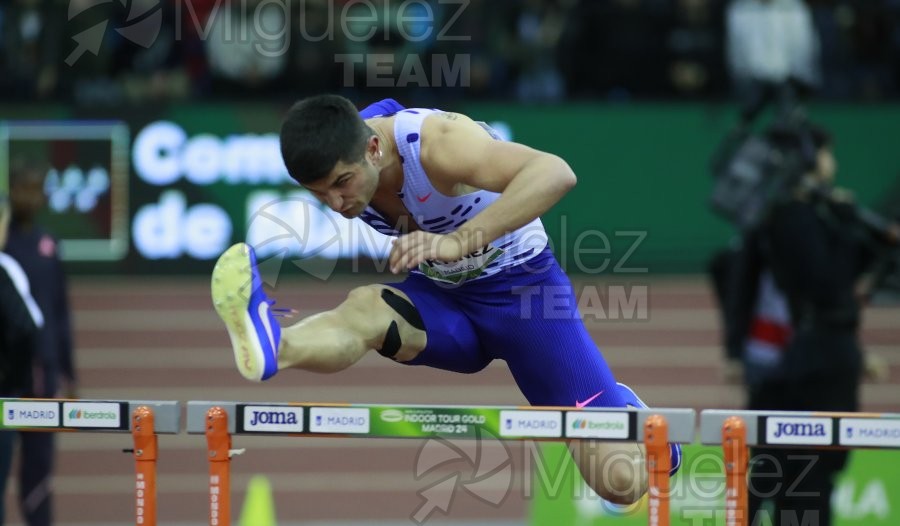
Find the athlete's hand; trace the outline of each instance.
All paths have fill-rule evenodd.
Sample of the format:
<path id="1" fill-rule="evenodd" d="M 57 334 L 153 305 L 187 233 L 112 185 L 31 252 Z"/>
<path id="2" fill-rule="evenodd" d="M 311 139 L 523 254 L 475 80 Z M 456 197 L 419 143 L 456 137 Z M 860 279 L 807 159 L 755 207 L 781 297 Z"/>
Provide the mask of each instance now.
<path id="1" fill-rule="evenodd" d="M 435 234 L 422 231 L 416 231 L 404 235 L 394 240 L 389 259 L 390 269 L 392 273 L 396 274 L 404 270 L 412 269 L 427 260 L 432 260 L 442 262 L 450 262 L 460 260 L 464 257 L 462 242 L 451 234 Z"/>

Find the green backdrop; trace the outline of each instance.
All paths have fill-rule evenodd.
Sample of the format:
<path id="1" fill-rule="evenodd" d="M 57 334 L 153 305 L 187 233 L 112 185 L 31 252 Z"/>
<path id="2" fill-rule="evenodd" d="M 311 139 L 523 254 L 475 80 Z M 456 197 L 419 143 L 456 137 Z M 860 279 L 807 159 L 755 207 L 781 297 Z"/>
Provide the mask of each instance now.
<path id="1" fill-rule="evenodd" d="M 642 104 L 623 106 L 576 105 L 561 107 L 531 108 L 519 106 L 472 106 L 470 113 L 486 120 L 501 120 L 510 124 L 518 141 L 559 154 L 571 164 L 580 180 L 574 191 L 545 217 L 545 224 L 556 243 L 565 243 L 570 253 L 579 233 L 595 228 L 605 233 L 614 244 L 611 257 L 613 263 L 622 259 L 634 241 L 633 237 L 613 235 L 617 231 L 643 231 L 648 234 L 625 266 L 646 267 L 652 272 L 692 272 L 701 270 L 711 252 L 726 243 L 733 229 L 709 211 L 707 201 L 712 181 L 708 166 L 711 155 L 736 119 L 732 109 L 724 106 Z M 900 176 L 900 106 L 829 106 L 810 109 L 811 118 L 834 131 L 839 169 L 837 183 L 853 189 L 861 203 L 878 205 L 889 189 L 896 188 Z"/>
<path id="2" fill-rule="evenodd" d="M 710 212 L 706 203 L 712 182 L 708 167 L 712 153 L 735 120 L 734 108 L 726 105 L 664 104 L 527 106 L 508 104 L 456 104 L 446 108 L 462 111 L 482 121 L 507 123 L 515 140 L 560 155 L 571 164 L 579 178 L 579 185 L 544 218 L 554 249 L 570 272 L 648 271 L 658 273 L 702 271 L 711 252 L 727 243 L 733 228 Z M 862 203 L 877 206 L 891 190 L 897 191 L 900 171 L 900 105 L 812 106 L 808 114 L 834 132 L 839 166 L 838 182 L 854 190 Z M 152 107 L 79 110 L 58 106 L 0 106 L 0 119 L 115 119 L 127 122 L 132 140 L 147 124 L 164 119 L 177 124 L 191 137 L 204 133 L 222 138 L 236 134 L 277 132 L 286 103 L 219 103 Z M 182 179 L 172 186 L 185 194 L 188 207 L 200 203 L 214 203 L 229 215 L 234 226 L 231 242 L 243 239 L 247 221 L 246 196 L 258 186 L 216 183 L 199 188 Z M 80 270 L 142 273 L 207 272 L 210 262 L 178 257 L 148 264 L 131 244 L 127 258 L 119 263 L 82 265 Z M 132 168 L 129 200 L 131 216 L 143 204 L 157 202 L 165 188 L 150 186 L 136 177 Z"/>

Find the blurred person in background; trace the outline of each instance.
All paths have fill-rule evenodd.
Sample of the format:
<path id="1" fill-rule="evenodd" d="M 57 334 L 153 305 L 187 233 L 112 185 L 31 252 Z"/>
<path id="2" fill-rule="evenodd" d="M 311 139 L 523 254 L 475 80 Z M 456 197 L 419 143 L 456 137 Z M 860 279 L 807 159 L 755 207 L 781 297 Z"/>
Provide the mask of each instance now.
<path id="1" fill-rule="evenodd" d="M 284 73 L 287 66 L 291 33 L 289 13 L 290 5 L 258 0 L 228 3 L 227 5 L 212 10 L 207 21 L 209 36 L 205 39 L 206 53 L 212 79 L 212 90 L 215 95 L 244 96 L 248 89 L 261 94 L 270 92 Z"/>
<path id="2" fill-rule="evenodd" d="M 329 0 L 307 0 L 300 3 L 300 8 L 291 13 L 293 19 L 290 27 L 291 35 L 285 87 L 292 97 L 298 95 L 310 95 L 327 91 L 341 85 L 343 72 L 342 64 L 336 60 L 336 56 L 345 53 L 345 33 L 336 17 L 335 7 L 329 4 Z"/>
<path id="3" fill-rule="evenodd" d="M 515 31 L 516 12 L 519 6 L 512 2 L 492 2 L 488 0 L 475 0 L 467 5 L 446 11 L 442 24 L 446 30 L 444 37 L 435 42 L 432 52 L 450 57 L 461 55 L 469 57 L 470 71 L 470 85 L 457 90 L 448 85 L 437 90 L 439 99 L 506 98 L 512 89 L 514 72 L 513 59 L 519 48 Z M 432 87 L 431 92 L 437 91 Z"/>
<path id="4" fill-rule="evenodd" d="M 808 0 L 821 45 L 822 67 L 822 95 L 831 98 L 847 98 L 873 100 L 883 100 L 896 95 L 900 77 L 900 0 L 882 0 L 861 2 L 854 0 Z"/>
<path id="5" fill-rule="evenodd" d="M 886 99 L 891 92 L 896 93 L 898 79 L 894 75 L 891 66 L 897 63 L 897 54 L 900 49 L 900 34 L 896 24 L 900 19 L 900 3 L 895 0 L 885 0 L 878 2 L 855 2 L 844 8 L 845 15 L 849 14 L 854 22 L 851 28 L 852 47 L 854 52 L 854 77 L 858 83 L 858 89 L 852 94 L 870 100 Z"/>
<path id="6" fill-rule="evenodd" d="M 39 336 L 37 349 L 32 364 L 32 389 L 29 395 L 36 398 L 77 397 L 66 279 L 58 251 L 58 242 L 35 222 L 45 204 L 44 181 L 47 170 L 25 158 L 13 159 L 10 170 L 10 196 L 12 219 L 6 250 L 24 269 L 32 288 L 33 295 L 44 316 L 44 327 Z M 44 526 L 52 523 L 52 489 L 51 478 L 54 462 L 54 433 L 21 433 L 21 449 L 20 496 L 23 513 L 29 526 Z"/>
<path id="7" fill-rule="evenodd" d="M 6 244 L 10 217 L 9 201 L 4 193 L 0 192 L 0 396 L 16 398 L 29 396 L 31 389 L 31 370 L 32 358 L 36 351 L 39 333 L 43 325 L 43 317 L 40 309 L 32 297 L 27 276 L 19 264 L 3 251 Z M 10 472 L 17 431 L 0 431 L 0 524 L 4 524 L 6 484 Z"/>
<path id="8" fill-rule="evenodd" d="M 581 0 L 570 11 L 560 46 L 560 62 L 570 95 L 592 97 L 599 96 L 619 101 L 642 97 L 658 96 L 664 93 L 666 85 L 665 37 L 670 18 L 670 4 L 664 0 L 609 0 L 605 1 Z"/>
<path id="9" fill-rule="evenodd" d="M 726 77 L 724 59 L 722 52 L 723 29 L 720 4 L 713 0 L 677 0 L 666 40 L 666 51 L 669 58 L 668 67 L 668 78 L 671 91 L 683 97 L 708 98 L 723 92 Z"/>
<path id="10" fill-rule="evenodd" d="M 455 16 L 457 8 L 447 3 L 433 0 L 401 3 L 388 0 L 375 0 L 370 3 L 351 3 L 341 14 L 346 13 L 346 24 L 341 24 L 345 37 L 346 54 L 339 60 L 342 70 L 341 87 L 346 94 L 364 93 L 368 96 L 375 96 L 380 91 L 385 97 L 388 90 L 391 96 L 407 98 L 437 104 L 432 98 L 432 88 L 441 88 L 448 84 L 466 84 L 464 75 L 469 75 L 469 71 L 460 71 L 459 75 L 449 73 L 456 67 L 455 49 L 451 48 L 446 57 L 436 55 L 434 49 L 441 39 L 460 37 L 454 24 L 450 25 L 445 16 Z M 438 71 L 446 71 L 447 78 L 443 77 Z"/>
<path id="11" fill-rule="evenodd" d="M 568 12 L 575 5 L 575 0 L 524 0 L 520 5 L 516 16 L 517 60 L 518 77 L 516 81 L 515 91 L 518 99 L 523 102 L 560 102 L 566 93 L 565 81 L 558 63 L 561 38 L 564 31 Z"/>
<path id="12" fill-rule="evenodd" d="M 117 44 L 124 40 L 115 30 L 116 23 L 109 23 L 119 17 L 117 10 L 123 6 L 117 2 L 97 2 L 93 0 L 71 0 L 68 5 L 69 11 L 73 15 L 62 25 L 62 44 L 61 67 L 65 74 L 60 76 L 61 88 L 66 98 L 81 106 L 101 105 L 105 106 L 121 104 L 125 101 L 124 89 L 112 78 L 113 67 Z"/>
<path id="13" fill-rule="evenodd" d="M 764 85 L 779 85 L 789 81 L 807 89 L 819 87 L 821 72 L 819 39 L 814 27 L 810 10 L 802 0 L 732 0 L 726 11 L 726 43 L 727 61 L 736 92 L 740 100 L 750 100 L 758 96 L 756 92 Z"/>
<path id="14" fill-rule="evenodd" d="M 3 73 L 0 77 L 0 95 L 5 99 L 29 100 L 34 99 L 47 99 L 56 93 L 59 78 L 60 50 L 60 38 L 65 15 L 60 6 L 51 0 L 16 0 L 0 4 L 0 69 Z"/>
<path id="15" fill-rule="evenodd" d="M 177 9 L 183 9 L 181 16 L 193 23 L 193 19 L 187 7 L 177 7 L 175 2 L 159 4 L 157 0 L 132 0 L 129 11 L 120 10 L 116 13 L 117 19 L 110 22 L 126 37 L 119 38 L 112 57 L 111 74 L 120 85 L 127 100 L 132 103 L 151 101 L 179 100 L 187 97 L 191 90 L 186 64 L 190 51 L 190 41 L 182 36 L 177 27 L 178 18 Z M 128 19 L 138 13 L 154 9 L 158 4 L 157 16 L 141 19 L 131 24 Z"/>
<path id="16" fill-rule="evenodd" d="M 875 260 L 878 248 L 851 226 L 856 211 L 847 191 L 832 187 L 836 168 L 829 133 L 812 125 L 805 131 L 774 129 L 768 133 L 769 140 L 783 152 L 801 152 L 813 146 L 807 172 L 786 197 L 776 204 L 761 225 L 745 235 L 731 286 L 729 347 L 742 345 L 743 374 L 748 393 L 749 410 L 818 411 L 859 411 L 859 384 L 864 373 L 881 380 L 886 376 L 885 363 L 863 352 L 858 339 L 861 306 L 857 287 Z M 807 449 L 755 449 L 752 454 L 750 481 L 750 523 L 756 524 L 767 500 L 772 502 L 772 525 L 791 524 L 831 525 L 830 502 L 834 478 L 846 464 L 848 452 Z M 896 236 L 883 241 L 896 243 Z"/>

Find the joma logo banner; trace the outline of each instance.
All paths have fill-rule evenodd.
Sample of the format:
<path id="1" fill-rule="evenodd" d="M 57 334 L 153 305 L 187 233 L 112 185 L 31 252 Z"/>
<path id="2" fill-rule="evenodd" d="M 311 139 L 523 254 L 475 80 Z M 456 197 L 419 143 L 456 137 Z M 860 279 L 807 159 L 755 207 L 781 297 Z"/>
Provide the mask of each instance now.
<path id="1" fill-rule="evenodd" d="M 771 444 L 831 445 L 833 440 L 832 423 L 830 418 L 777 417 L 776 417 L 769 417 L 766 421 L 766 443 Z"/>
<path id="2" fill-rule="evenodd" d="M 273 432 L 296 433 L 304 431 L 303 414 L 304 409 L 300 407 L 278 406 L 245 406 L 243 418 L 244 430 L 254 432 Z"/>

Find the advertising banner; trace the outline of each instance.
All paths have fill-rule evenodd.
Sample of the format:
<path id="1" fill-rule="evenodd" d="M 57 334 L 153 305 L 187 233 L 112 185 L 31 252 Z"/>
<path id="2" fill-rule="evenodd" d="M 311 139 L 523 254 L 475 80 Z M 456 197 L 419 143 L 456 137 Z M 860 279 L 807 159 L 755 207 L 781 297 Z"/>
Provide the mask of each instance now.
<path id="1" fill-rule="evenodd" d="M 577 411 L 510 407 L 481 407 L 357 406 L 325 406 L 302 404 L 249 405 L 237 404 L 237 433 L 338 434 L 356 434 L 374 438 L 480 437 L 483 432 L 503 439 L 524 439 L 597 438 L 627 440 L 636 435 L 636 418 L 634 413 L 585 409 Z"/>
<path id="2" fill-rule="evenodd" d="M 113 430 L 124 431 L 129 429 L 128 402 L 74 401 L 62 401 L 0 400 L 0 410 L 3 416 L 0 422 L 0 429 L 48 429 L 71 430 L 75 429 L 105 431 Z"/>

